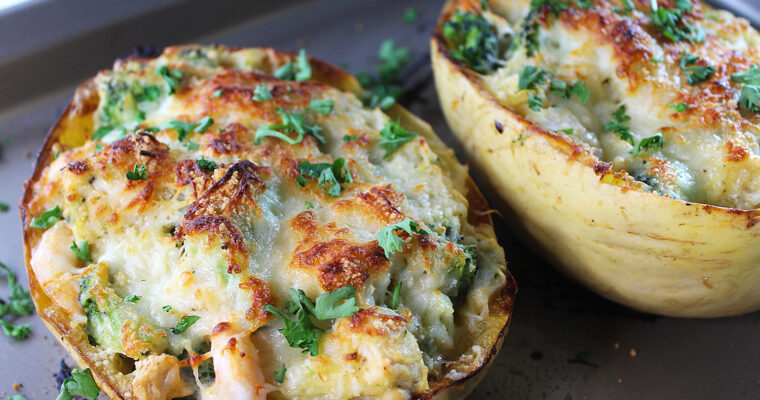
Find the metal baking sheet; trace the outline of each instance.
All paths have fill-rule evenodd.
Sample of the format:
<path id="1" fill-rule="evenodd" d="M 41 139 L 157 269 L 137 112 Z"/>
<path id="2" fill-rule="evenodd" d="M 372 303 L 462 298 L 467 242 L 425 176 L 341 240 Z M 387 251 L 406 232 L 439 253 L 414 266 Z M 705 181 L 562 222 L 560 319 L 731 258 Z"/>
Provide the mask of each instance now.
<path id="1" fill-rule="evenodd" d="M 14 205 L 20 197 L 23 181 L 30 175 L 33 158 L 50 126 L 56 121 L 77 84 L 137 44 L 210 43 L 244 46 L 266 45 L 292 51 L 304 46 L 310 54 L 357 72 L 372 69 L 380 43 L 388 37 L 411 49 L 411 64 L 404 73 L 417 90 L 405 100 L 414 112 L 430 122 L 445 142 L 455 148 L 461 161 L 467 161 L 442 119 L 427 65 L 429 36 L 443 1 L 329 0 L 305 2 L 280 2 L 279 10 L 233 2 L 166 1 L 152 8 L 144 5 L 143 14 L 130 14 L 127 22 L 111 15 L 111 23 L 98 25 L 86 22 L 98 15 L 68 13 L 69 23 L 95 27 L 88 31 L 78 31 L 70 38 L 55 37 L 55 52 L 50 40 L 37 43 L 30 38 L 14 48 L 14 59 L 4 59 L 0 50 L 0 144 L 0 200 Z M 760 397 L 760 320 L 757 313 L 733 318 L 694 320 L 659 317 L 638 313 L 605 300 L 561 276 L 497 217 L 494 224 L 520 288 L 511 330 L 494 365 L 470 399 L 747 399 Z M 0 398 L 17 393 L 13 383 L 20 384 L 19 392 L 31 400 L 52 399 L 57 395 L 56 373 L 63 358 L 71 367 L 73 363 L 35 316 L 18 320 L 32 325 L 32 338 L 18 342 L 0 335 Z M 14 208 L 0 215 L 0 259 L 18 273 L 25 284 L 19 216 Z M 757 1 L 723 4 L 757 21 Z M 406 6 L 419 10 L 422 18 L 410 26 L 401 21 Z M 45 86 L 26 93 L 22 89 L 39 74 L 45 74 Z M 9 35 L 34 35 L 35 25 L 21 25 Z M 203 20 L 203 26 L 189 28 L 181 22 Z M 94 6 L 98 2 L 77 0 L 67 4 Z M 8 296 L 7 284 L 0 282 L 0 299 Z M 145 26 L 162 20 L 167 25 L 160 28 Z M 73 60 L 60 58 L 67 54 L 77 54 Z M 0 44 L 13 38 L 3 33 Z M 4 31 L 3 17 L 0 13 L 0 31 Z"/>

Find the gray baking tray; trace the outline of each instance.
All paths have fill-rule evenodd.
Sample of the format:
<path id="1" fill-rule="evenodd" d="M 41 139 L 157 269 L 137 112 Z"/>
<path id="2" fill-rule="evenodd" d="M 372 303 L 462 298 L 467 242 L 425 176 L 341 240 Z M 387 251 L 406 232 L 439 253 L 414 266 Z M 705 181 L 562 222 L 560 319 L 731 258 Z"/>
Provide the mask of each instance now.
<path id="1" fill-rule="evenodd" d="M 11 212 L 0 213 L 0 260 L 18 272 L 24 284 L 21 229 L 15 204 L 20 197 L 23 182 L 31 173 L 33 158 L 50 126 L 56 121 L 78 84 L 101 68 L 108 68 L 115 57 L 129 53 L 135 45 L 197 42 L 245 46 L 265 45 L 292 51 L 304 46 L 310 54 L 354 71 L 371 70 L 380 43 L 388 37 L 411 48 L 411 64 L 404 73 L 415 92 L 404 100 L 416 114 L 430 122 L 441 137 L 456 150 L 460 160 L 467 162 L 441 116 L 427 63 L 429 38 L 443 1 L 336 0 L 267 2 L 170 0 L 129 2 L 70 0 L 65 2 L 37 1 L 0 14 L 0 200 L 12 204 Z M 560 276 L 496 216 L 496 229 L 520 288 L 511 330 L 493 367 L 470 399 L 760 399 L 760 321 L 756 312 L 742 317 L 703 320 L 665 318 L 638 313 L 607 301 Z M 32 325 L 32 337 L 18 342 L 0 335 L 0 398 L 17 393 L 13 387 L 16 382 L 22 394 L 31 400 L 54 399 L 59 389 L 54 377 L 63 358 L 72 367 L 73 363 L 35 316 L 18 320 Z M 722 4 L 757 22 L 757 2 L 726 2 Z M 406 6 L 419 10 L 422 18 L 410 26 L 401 21 Z M 8 298 L 7 284 L 0 282 L 0 298 Z"/>

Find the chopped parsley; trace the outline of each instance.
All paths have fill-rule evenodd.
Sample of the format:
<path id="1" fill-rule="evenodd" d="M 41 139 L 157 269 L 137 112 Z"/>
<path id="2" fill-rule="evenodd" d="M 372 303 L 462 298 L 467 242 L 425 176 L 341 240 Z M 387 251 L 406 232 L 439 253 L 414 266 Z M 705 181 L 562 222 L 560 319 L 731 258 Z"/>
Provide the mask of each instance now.
<path id="1" fill-rule="evenodd" d="M 621 105 L 613 114 L 613 120 L 607 123 L 603 126 L 603 130 L 613 132 L 619 135 L 621 139 L 629 142 L 633 146 L 635 146 L 635 139 L 631 133 L 630 128 L 626 125 L 623 124 L 632 118 L 626 114 L 626 105 Z"/>
<path id="2" fill-rule="evenodd" d="M 590 97 L 590 92 L 583 80 L 577 79 L 572 85 L 554 77 L 549 77 L 548 89 L 552 93 L 565 100 L 569 100 L 571 96 L 576 96 L 585 105 Z M 518 78 L 518 90 L 527 90 L 538 91 L 540 87 L 547 81 L 548 72 L 535 66 L 526 66 L 521 71 Z M 535 94 L 527 93 L 528 99 L 528 105 L 532 110 L 537 111 L 544 107 L 544 103 L 537 93 Z"/>
<path id="3" fill-rule="evenodd" d="M 403 282 L 399 282 L 394 288 L 394 289 L 391 302 L 391 308 L 395 310 L 398 308 L 399 303 L 400 299 L 400 295 L 403 284 Z"/>
<path id="4" fill-rule="evenodd" d="M 7 203 L 0 201 L 0 212 L 7 212 L 9 209 L 9 205 Z"/>
<path id="5" fill-rule="evenodd" d="M 360 138 L 360 135 L 349 135 L 347 134 L 343 136 L 343 141 L 345 142 L 349 142 L 357 140 Z"/>
<path id="6" fill-rule="evenodd" d="M 194 151 L 198 149 L 199 148 L 199 144 L 193 141 L 186 141 L 188 142 L 184 142 L 183 145 L 186 149 L 190 151 Z"/>
<path id="7" fill-rule="evenodd" d="M 181 86 L 181 80 L 183 76 L 182 72 L 178 70 L 172 69 L 166 66 L 160 66 L 155 70 L 155 74 L 162 77 L 164 81 L 168 94 L 175 94 L 177 89 Z"/>
<path id="8" fill-rule="evenodd" d="M 309 104 L 308 109 L 313 111 L 319 114 L 326 115 L 330 114 L 334 107 L 334 101 L 331 99 L 312 99 Z"/>
<path id="9" fill-rule="evenodd" d="M 191 132 L 204 134 L 209 127 L 210 127 L 214 124 L 214 120 L 208 116 L 205 116 L 195 123 L 178 121 L 173 119 L 170 120 L 161 126 L 161 129 L 171 129 L 176 131 L 178 135 L 178 140 L 182 143 Z"/>
<path id="10" fill-rule="evenodd" d="M 273 76 L 279 79 L 293 81 L 305 81 L 311 79 L 312 71 L 308 58 L 306 55 L 305 49 L 301 49 L 297 57 L 295 62 L 288 62 L 273 72 Z"/>
<path id="11" fill-rule="evenodd" d="M 398 223 L 389 225 L 381 229 L 376 236 L 378 243 L 385 253 L 386 258 L 390 258 L 395 252 L 402 250 L 402 246 L 405 241 L 396 234 L 396 231 L 403 231 L 410 235 L 416 234 L 421 235 L 428 235 L 428 232 L 419 228 L 419 224 L 413 220 L 407 217 L 402 221 Z"/>
<path id="12" fill-rule="evenodd" d="M 162 309 L 164 312 L 168 312 L 171 311 L 172 307 L 170 305 L 166 305 L 162 307 Z"/>
<path id="13" fill-rule="evenodd" d="M 687 110 L 690 109 L 689 105 L 683 102 L 680 103 L 676 105 L 672 104 L 668 104 L 668 108 L 672 108 L 675 112 L 679 113 Z"/>
<path id="14" fill-rule="evenodd" d="M 574 131 L 574 129 L 572 128 L 566 128 L 568 129 L 563 129 L 555 131 L 556 132 L 561 132 L 566 134 L 567 135 L 573 135 Z"/>
<path id="15" fill-rule="evenodd" d="M 412 7 L 407 7 L 405 10 L 403 17 L 403 22 L 407 24 L 413 24 L 419 20 L 420 15 L 419 11 Z"/>
<path id="16" fill-rule="evenodd" d="M 260 126 L 255 133 L 254 143 L 259 144 L 261 140 L 266 137 L 274 137 L 293 145 L 301 143 L 305 134 L 311 135 L 321 144 L 326 143 L 325 138 L 318 133 L 323 129 L 316 125 L 309 125 L 305 124 L 303 114 L 291 113 L 279 107 L 276 112 L 282 117 L 282 123 L 277 125 Z M 295 140 L 285 133 L 295 133 L 299 134 Z"/>
<path id="17" fill-rule="evenodd" d="M 280 370 L 278 371 L 273 371 L 273 375 L 276 382 L 281 383 L 283 383 L 287 369 L 285 365 L 286 364 L 282 364 Z"/>
<path id="18" fill-rule="evenodd" d="M 654 135 L 643 139 L 633 147 L 633 149 L 629 152 L 635 156 L 637 156 L 641 152 L 649 150 L 653 150 L 658 148 L 662 148 L 664 144 L 664 141 L 662 133 L 658 133 Z"/>
<path id="19" fill-rule="evenodd" d="M 206 160 L 202 155 L 201 159 L 197 160 L 196 162 L 199 168 L 204 171 L 213 172 L 218 166 L 216 162 L 212 160 Z"/>
<path id="20" fill-rule="evenodd" d="M 125 302 L 129 302 L 136 303 L 141 299 L 141 296 L 133 295 L 129 295 L 131 296 L 128 296 L 123 299 Z"/>
<path id="21" fill-rule="evenodd" d="M 528 98 L 528 104 L 529 108 L 535 111 L 540 111 L 544 106 L 544 104 L 541 98 L 537 96 L 533 96 L 533 95 L 529 93 L 527 94 Z"/>
<path id="22" fill-rule="evenodd" d="M 353 178 L 347 166 L 345 158 L 338 158 L 332 163 L 321 163 L 313 164 L 307 161 L 300 162 L 298 166 L 300 173 L 297 178 L 302 176 L 301 184 L 305 178 L 317 179 L 318 184 L 326 188 L 326 193 L 331 196 L 338 197 L 343 189 L 340 183 L 354 183 Z"/>
<path id="23" fill-rule="evenodd" d="M 148 176 L 147 173 L 146 165 L 142 163 L 139 167 L 136 163 L 133 169 L 134 170 L 126 172 L 126 178 L 131 181 L 145 180 Z"/>
<path id="24" fill-rule="evenodd" d="M 361 72 L 357 74 L 357 78 L 364 89 L 368 89 L 368 91 L 362 94 L 362 101 L 365 107 L 372 108 L 380 107 L 383 111 L 389 109 L 404 92 L 400 84 L 400 71 L 409 61 L 409 48 L 402 46 L 396 46 L 393 40 L 388 39 L 382 42 L 379 48 L 377 56 L 380 62 L 376 67 L 377 76 L 375 77 L 366 72 Z"/>
<path id="25" fill-rule="evenodd" d="M 11 290 L 11 294 L 8 301 L 0 301 L 0 317 L 7 315 L 14 316 L 24 316 L 29 315 L 33 312 L 34 308 L 29 292 L 25 290 L 17 281 L 16 275 L 5 265 L 0 262 L 0 270 L 4 270 L 7 277 L 8 284 Z M 16 325 L 4 319 L 0 318 L 0 325 L 7 336 L 17 339 L 24 339 L 28 337 L 30 333 L 30 327 L 28 324 Z"/>
<path id="26" fill-rule="evenodd" d="M 536 90 L 538 85 L 543 84 L 546 78 L 547 72 L 538 68 L 535 66 L 525 66 L 521 71 L 519 75 L 518 82 L 518 90 Z"/>
<path id="27" fill-rule="evenodd" d="M 57 205 L 52 208 L 44 212 L 38 217 L 32 219 L 29 226 L 34 228 L 45 229 L 52 227 L 57 221 L 61 219 L 63 210 Z"/>
<path id="28" fill-rule="evenodd" d="M 659 29 L 662 35 L 674 42 L 682 40 L 688 40 L 695 43 L 704 41 L 705 35 L 703 30 L 687 25 L 683 20 L 683 14 L 692 10 L 692 5 L 690 0 L 674 0 L 676 8 L 671 9 L 659 8 L 658 0 L 650 0 L 650 4 L 651 10 L 649 14 L 653 26 Z"/>
<path id="29" fill-rule="evenodd" d="M 170 329 L 171 333 L 176 335 L 184 333 L 187 329 L 200 319 L 200 317 L 192 315 L 190 316 L 186 316 L 181 319 L 179 323 L 175 327 Z"/>
<path id="30" fill-rule="evenodd" d="M 318 356 L 318 339 L 322 330 L 314 324 L 312 318 L 323 320 L 353 316 L 360 308 L 356 306 L 354 296 L 356 289 L 352 286 L 346 286 L 323 294 L 316 298 L 316 304 L 301 290 L 290 289 L 290 301 L 286 309 L 287 313 L 295 316 L 295 320 L 292 320 L 271 304 L 265 306 L 264 309 L 281 318 L 286 326 L 279 330 L 285 337 L 291 347 L 303 349 L 304 353 L 309 352 L 311 356 Z"/>
<path id="31" fill-rule="evenodd" d="M 614 7 L 613 11 L 618 14 L 623 15 L 629 15 L 635 10 L 635 6 L 632 2 L 631 0 L 623 0 L 622 3 L 623 7 L 622 8 L 618 7 Z"/>
<path id="32" fill-rule="evenodd" d="M 463 63 L 476 72 L 483 74 L 492 70 L 502 64 L 499 59 L 500 51 L 500 44 L 494 27 L 482 15 L 473 13 L 456 10 L 449 19 L 443 24 L 442 31 L 443 36 L 447 40 L 450 53 L 454 59 Z"/>
<path id="33" fill-rule="evenodd" d="M 71 378 L 66 378 L 63 382 L 60 389 L 60 393 L 55 400 L 71 400 L 75 397 L 80 397 L 94 400 L 99 396 L 100 391 L 91 374 L 90 369 L 80 370 L 77 368 L 72 369 Z"/>
<path id="34" fill-rule="evenodd" d="M 696 56 L 683 51 L 681 55 L 680 63 L 680 67 L 686 74 L 688 83 L 692 85 L 698 84 L 710 78 L 716 71 L 715 67 L 707 65 L 705 66 L 688 66 L 697 63 L 701 60 Z"/>
<path id="35" fill-rule="evenodd" d="M 304 204 L 307 208 L 308 209 L 314 209 L 314 204 L 308 201 L 305 201 Z"/>
<path id="36" fill-rule="evenodd" d="M 93 262 L 91 255 L 88 242 L 87 241 L 83 241 L 78 244 L 73 240 L 70 248 L 74 253 L 79 260 L 86 262 Z"/>
<path id="37" fill-rule="evenodd" d="M 754 113 L 760 113 L 760 68 L 752 64 L 749 70 L 735 73 L 731 75 L 731 79 L 736 82 L 745 84 L 743 85 L 738 103 L 741 108 Z"/>
<path id="38" fill-rule="evenodd" d="M 212 93 L 213 94 L 209 97 L 213 99 L 221 97 L 223 95 L 223 91 L 224 90 L 220 89 Z"/>
<path id="39" fill-rule="evenodd" d="M 265 84 L 260 84 L 254 89 L 254 93 L 252 97 L 252 101 L 257 102 L 262 102 L 274 99 L 273 96 Z"/>
<path id="40" fill-rule="evenodd" d="M 387 158 L 403 145 L 417 137 L 417 134 L 407 131 L 397 121 L 389 120 L 380 132 L 381 139 L 378 145 L 386 151 L 383 157 Z"/>

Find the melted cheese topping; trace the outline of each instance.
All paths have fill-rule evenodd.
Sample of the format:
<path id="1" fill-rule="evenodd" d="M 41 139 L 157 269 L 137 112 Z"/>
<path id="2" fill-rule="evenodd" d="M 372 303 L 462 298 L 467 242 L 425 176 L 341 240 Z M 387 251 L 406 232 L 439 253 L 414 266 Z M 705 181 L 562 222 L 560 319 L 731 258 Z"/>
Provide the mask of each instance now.
<path id="1" fill-rule="evenodd" d="M 750 209 L 760 207 L 760 152 L 758 116 L 737 106 L 743 85 L 731 79 L 732 74 L 760 64 L 760 37 L 747 21 L 692 1 L 692 11 L 684 12 L 679 27 L 685 24 L 704 33 L 704 41 L 674 41 L 663 36 L 662 30 L 651 23 L 649 2 L 632 2 L 637 8 L 624 14 L 625 5 L 618 1 L 594 1 L 592 8 L 582 9 L 572 1 L 570 8 L 555 15 L 548 6 L 531 12 L 530 0 L 491 1 L 492 9 L 484 14 L 503 38 L 510 38 L 517 44 L 504 54 L 502 66 L 482 77 L 486 87 L 500 103 L 511 108 L 550 132 L 555 132 L 580 146 L 584 151 L 612 164 L 614 171 L 625 171 L 642 183 L 642 188 L 673 198 L 735 208 Z M 535 66 L 555 78 L 570 84 L 580 78 L 591 92 L 586 105 L 572 95 L 567 99 L 542 86 L 536 91 L 518 89 L 519 73 L 529 66 Z M 634 146 L 620 135 L 604 128 L 620 105 L 631 119 L 626 122 L 635 145 L 661 132 L 664 140 L 663 146 L 632 154 Z M 712 66 L 716 70 L 706 81 L 691 84 L 681 66 L 682 52 L 698 57 L 700 61 L 686 66 Z M 537 52 L 528 55 L 523 27 L 537 23 Z M 529 107 L 528 94 L 542 98 L 545 107 Z M 676 9 L 676 3 L 660 1 L 660 9 Z M 680 112 L 673 108 L 682 103 L 689 108 Z"/>
<path id="2" fill-rule="evenodd" d="M 271 73 L 295 58 L 265 49 L 230 50 L 222 47 L 170 47 L 158 59 L 121 61 L 95 78 L 99 103 L 94 115 L 93 138 L 60 153 L 35 184 L 34 207 L 39 212 L 58 204 L 65 218 L 47 232 L 31 255 L 35 273 L 49 284 L 63 278 L 71 299 L 78 297 L 88 317 L 80 319 L 76 329 L 86 330 L 105 359 L 130 358 L 139 360 L 137 372 L 123 372 L 141 383 L 126 397 L 155 398 L 194 391 L 199 398 L 340 398 L 366 397 L 407 398 L 427 390 L 431 383 L 458 369 L 469 371 L 463 362 L 482 361 L 481 352 L 470 348 L 489 312 L 489 300 L 505 285 L 504 254 L 491 235 L 468 223 L 468 202 L 458 189 L 466 172 L 459 164 L 444 172 L 441 159 L 419 135 L 385 158 L 379 133 L 391 119 L 378 109 L 366 109 L 356 96 L 315 80 L 287 81 L 274 78 Z M 321 322 L 320 354 L 315 357 L 289 346 L 279 330 L 285 325 L 262 308 L 269 303 L 285 311 L 290 288 L 302 289 L 311 298 L 347 285 L 358 288 L 356 300 L 361 309 L 354 317 Z M 278 108 L 303 115 L 305 124 L 319 126 L 324 145 L 308 134 L 295 146 L 271 136 L 255 142 L 257 128 L 283 122 Z M 299 182 L 299 162 L 330 163 L 344 157 L 354 182 L 344 182 L 339 196 L 331 197 L 316 179 Z M 379 230 L 410 216 L 431 234 L 410 239 L 388 260 L 375 237 Z M 66 248 L 73 242 L 88 241 L 93 264 L 76 261 Z M 477 253 L 477 270 L 468 287 L 459 283 L 469 249 Z M 174 95 L 157 71 L 164 66 L 181 73 Z M 197 123 L 207 117 L 214 120 L 203 132 L 171 128 L 178 122 Z M 332 99 L 334 110 L 326 115 L 308 109 L 312 99 Z M 268 88 L 274 99 L 257 102 L 251 98 L 259 86 Z M 396 284 L 403 283 L 398 311 L 389 309 Z M 183 332 L 171 331 L 188 316 L 200 317 Z M 272 378 L 283 364 L 289 370 L 282 385 Z M 145 168 L 146 179 L 128 180 L 125 174 Z M 197 161 L 203 158 L 219 165 L 212 171 L 201 169 Z M 194 373 L 182 373 L 184 386 L 178 384 L 176 365 Z M 216 379 L 209 379 L 208 364 L 213 361 Z"/>

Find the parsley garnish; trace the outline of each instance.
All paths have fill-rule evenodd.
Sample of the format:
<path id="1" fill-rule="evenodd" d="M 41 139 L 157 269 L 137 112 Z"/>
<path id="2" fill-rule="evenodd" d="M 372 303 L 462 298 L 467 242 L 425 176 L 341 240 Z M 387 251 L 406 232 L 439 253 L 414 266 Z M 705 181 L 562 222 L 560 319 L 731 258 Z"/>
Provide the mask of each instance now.
<path id="1" fill-rule="evenodd" d="M 55 400 L 71 400 L 75 397 L 83 397 L 91 400 L 95 400 L 100 393 L 100 391 L 92 376 L 89 368 L 82 370 L 76 368 L 72 370 L 71 377 L 64 380 L 60 389 L 60 393 Z"/>
<path id="2" fill-rule="evenodd" d="M 563 129 L 555 131 L 556 132 L 560 132 L 564 133 L 568 135 L 572 135 L 574 133 L 574 129 L 572 128 L 566 128 L 568 129 Z"/>
<path id="3" fill-rule="evenodd" d="M 170 329 L 171 333 L 176 335 L 180 334 L 184 332 L 191 326 L 201 318 L 198 316 L 190 315 L 192 316 L 187 316 L 183 317 L 179 323 L 175 327 Z"/>
<path id="4" fill-rule="evenodd" d="M 404 282 L 399 282 L 395 287 L 393 292 L 391 304 L 391 308 L 395 310 L 396 310 L 399 304 L 400 299 L 400 295 L 403 283 Z"/>
<path id="5" fill-rule="evenodd" d="M 634 147 L 630 152 L 630 153 L 637 157 L 640 152 L 663 147 L 664 141 L 662 133 L 658 133 L 652 136 L 643 139 L 638 143 Z"/>
<path id="6" fill-rule="evenodd" d="M 315 112 L 323 115 L 327 115 L 331 113 L 333 109 L 334 105 L 334 101 L 330 99 L 312 99 L 309 104 L 308 109 L 309 109 Z"/>
<path id="7" fill-rule="evenodd" d="M 29 294 L 21 285 L 17 283 L 17 277 L 8 267 L 0 262 L 0 269 L 5 271 L 7 278 L 8 284 L 11 290 L 11 294 L 8 302 L 0 301 L 0 317 L 5 315 L 18 316 L 30 315 L 33 311 L 34 307 Z M 30 333 L 30 328 L 28 324 L 20 325 L 15 325 L 1 318 L 0 319 L 0 325 L 6 335 L 18 339 L 24 339 L 28 337 Z"/>
<path id="8" fill-rule="evenodd" d="M 281 383 L 283 383 L 287 369 L 283 363 L 279 371 L 273 371 L 273 375 L 276 382 Z"/>
<path id="9" fill-rule="evenodd" d="M 252 97 L 252 101 L 259 102 L 267 101 L 273 99 L 273 97 L 266 85 L 260 84 L 255 88 L 254 93 Z"/>
<path id="10" fill-rule="evenodd" d="M 700 59 L 696 56 L 687 53 L 684 50 L 681 55 L 680 64 L 680 68 L 686 73 L 688 82 L 689 84 L 694 85 L 702 82 L 710 78 L 710 76 L 717 70 L 711 66 L 687 66 L 692 64 L 696 64 Z"/>
<path id="11" fill-rule="evenodd" d="M 633 146 L 635 146 L 635 139 L 631 133 L 629 126 L 622 124 L 628 121 L 632 118 L 626 114 L 626 105 L 621 105 L 613 114 L 613 120 L 607 123 L 603 127 L 604 131 L 611 131 L 619 135 L 621 139 L 629 142 Z"/>
<path id="12" fill-rule="evenodd" d="M 356 289 L 352 286 L 348 286 L 324 293 L 316 298 L 316 306 L 302 290 L 290 289 L 291 302 L 287 305 L 287 312 L 294 315 L 296 319 L 292 320 L 271 304 L 264 307 L 264 309 L 281 318 L 285 324 L 285 328 L 279 329 L 291 347 L 303 349 L 303 352 L 309 352 L 311 356 L 318 356 L 318 339 L 322 330 L 313 324 L 312 317 L 322 321 L 335 318 L 350 317 L 360 309 L 355 304 L 354 296 Z"/>
<path id="13" fill-rule="evenodd" d="M 131 181 L 145 180 L 148 177 L 145 163 L 139 166 L 135 163 L 133 170 L 126 172 L 126 178 Z"/>
<path id="14" fill-rule="evenodd" d="M 396 47 L 394 41 L 389 39 L 382 42 L 378 51 L 378 57 L 380 64 L 376 67 L 377 77 L 372 76 L 366 72 L 359 72 L 356 77 L 364 89 L 368 90 L 362 94 L 362 101 L 365 107 L 372 108 L 380 107 L 383 111 L 389 109 L 403 93 L 403 89 L 400 85 L 400 70 L 409 62 L 409 48 L 401 46 Z"/>
<path id="15" fill-rule="evenodd" d="M 349 135 L 347 134 L 343 136 L 343 141 L 345 142 L 349 142 L 357 140 L 360 138 L 360 135 Z"/>
<path id="16" fill-rule="evenodd" d="M 0 212 L 7 212 L 9 209 L 9 205 L 7 203 L 3 202 L 0 201 Z"/>
<path id="17" fill-rule="evenodd" d="M 314 209 L 314 204 L 308 201 L 305 201 L 304 204 L 307 208 L 308 209 Z"/>
<path id="18" fill-rule="evenodd" d="M 141 296 L 133 295 L 129 295 L 131 296 L 128 296 L 123 299 L 125 302 L 129 302 L 136 303 L 141 299 Z"/>
<path id="19" fill-rule="evenodd" d="M 295 62 L 288 62 L 273 72 L 273 76 L 279 79 L 294 81 L 305 81 L 311 79 L 312 71 L 310 64 L 306 55 L 305 49 L 301 49 L 297 57 Z"/>
<path id="20" fill-rule="evenodd" d="M 690 107 L 686 103 L 682 102 L 676 105 L 672 104 L 668 104 L 668 108 L 670 108 L 674 110 L 674 111 L 678 113 L 688 110 Z"/>
<path id="21" fill-rule="evenodd" d="M 547 72 L 538 68 L 535 66 L 525 66 L 521 71 L 519 75 L 518 84 L 518 90 L 536 90 L 538 85 L 544 83 L 546 76 Z"/>
<path id="22" fill-rule="evenodd" d="M 381 229 L 376 236 L 378 243 L 385 253 L 386 258 L 390 258 L 396 251 L 400 251 L 404 242 L 395 232 L 399 230 L 404 231 L 410 235 L 415 234 L 424 235 L 428 235 L 428 232 L 419 228 L 419 224 L 408 217 L 399 223 L 389 225 Z"/>
<path id="23" fill-rule="evenodd" d="M 282 123 L 277 125 L 260 126 L 257 130 L 255 135 L 254 142 L 259 145 L 260 140 L 266 137 L 274 137 L 293 145 L 300 144 L 305 134 L 313 136 L 318 142 L 322 144 L 326 143 L 325 138 L 318 133 L 323 129 L 316 125 L 308 125 L 304 123 L 304 119 L 302 114 L 291 113 L 279 107 L 276 112 L 282 117 Z M 292 133 L 294 132 L 298 134 L 296 140 L 284 133 Z"/>
<path id="24" fill-rule="evenodd" d="M 482 15 L 473 13 L 456 10 L 448 21 L 443 24 L 442 31 L 443 36 L 447 40 L 450 53 L 453 58 L 463 63 L 473 70 L 482 74 L 492 70 L 501 64 L 499 58 L 500 50 L 499 41 L 494 27 Z"/>
<path id="25" fill-rule="evenodd" d="M 206 116 L 195 123 L 178 121 L 173 119 L 170 120 L 161 126 L 161 129 L 171 129 L 177 132 L 179 142 L 184 141 L 188 134 L 192 132 L 204 134 L 208 128 L 212 126 L 214 122 L 213 118 Z"/>
<path id="26" fill-rule="evenodd" d="M 334 197 L 339 196 L 342 189 L 341 183 L 353 183 L 353 178 L 347 166 L 345 158 L 338 158 L 332 164 L 328 163 L 321 163 L 313 164 L 307 161 L 303 161 L 298 165 L 300 173 L 299 177 L 307 178 L 318 179 L 318 184 L 327 188 L 327 194 Z M 300 181 L 302 184 L 306 182 Z"/>
<path id="27" fill-rule="evenodd" d="M 173 308 L 170 305 L 166 305 L 162 307 L 162 309 L 164 312 L 168 312 Z"/>
<path id="28" fill-rule="evenodd" d="M 735 73 L 731 75 L 731 79 L 736 82 L 745 84 L 742 89 L 738 103 L 740 107 L 748 111 L 756 113 L 760 113 L 760 68 L 752 64 L 749 70 Z"/>
<path id="29" fill-rule="evenodd" d="M 632 2 L 631 0 L 623 0 L 622 3 L 624 7 L 622 8 L 618 7 L 614 7 L 613 11 L 618 14 L 623 15 L 629 15 L 635 10 L 635 6 Z"/>
<path id="30" fill-rule="evenodd" d="M 184 142 L 183 144 L 186 149 L 190 151 L 194 151 L 198 149 L 199 148 L 199 144 L 193 141 L 186 141 L 188 142 Z"/>
<path id="31" fill-rule="evenodd" d="M 223 93 L 223 91 L 224 90 L 220 89 L 212 93 L 213 94 L 209 97 L 213 99 L 221 97 Z"/>
<path id="32" fill-rule="evenodd" d="M 412 7 L 407 7 L 403 16 L 403 22 L 408 24 L 412 24 L 418 21 L 420 16 L 420 15 L 419 11 Z"/>
<path id="33" fill-rule="evenodd" d="M 378 145 L 386 151 L 383 157 L 387 158 L 394 152 L 406 143 L 414 139 L 418 135 L 414 133 L 407 131 L 397 121 L 389 120 L 380 132 L 381 139 Z"/>
<path id="34" fill-rule="evenodd" d="M 28 400 L 27 398 L 22 395 L 18 394 L 14 394 L 14 395 L 1 399 L 4 400 Z"/>
<path id="35" fill-rule="evenodd" d="M 528 104 L 529 108 L 535 111 L 540 111 L 544 106 L 544 104 L 541 98 L 537 96 L 534 96 L 529 93 L 527 94 L 528 98 Z"/>
<path id="36" fill-rule="evenodd" d="M 172 69 L 166 66 L 160 66 L 155 70 L 155 74 L 162 77 L 165 83 L 167 90 L 169 94 L 175 94 L 176 90 L 180 87 L 183 74 L 182 72 L 178 70 Z"/>
<path id="37" fill-rule="evenodd" d="M 89 245 L 87 241 L 83 241 L 78 244 L 73 240 L 70 248 L 75 254 L 78 259 L 85 262 L 92 262 L 92 259 L 89 248 Z"/>
<path id="38" fill-rule="evenodd" d="M 649 16 L 653 25 L 660 30 L 663 36 L 675 42 L 682 40 L 688 40 L 692 42 L 703 42 L 705 37 L 704 31 L 698 28 L 694 28 L 684 23 L 682 18 L 684 13 L 692 10 L 692 5 L 690 0 L 675 0 L 676 8 L 672 9 L 659 8 L 658 4 L 658 0 L 650 0 L 650 5 L 651 9 Z"/>
<path id="39" fill-rule="evenodd" d="M 52 227 L 57 221 L 61 219 L 63 210 L 57 205 L 52 208 L 44 212 L 38 217 L 32 219 L 29 226 L 35 228 L 44 229 Z"/>
<path id="40" fill-rule="evenodd" d="M 206 160 L 202 155 L 202 158 L 196 161 L 197 164 L 200 169 L 205 171 L 212 172 L 217 168 L 217 164 L 215 161 L 211 160 Z"/>

